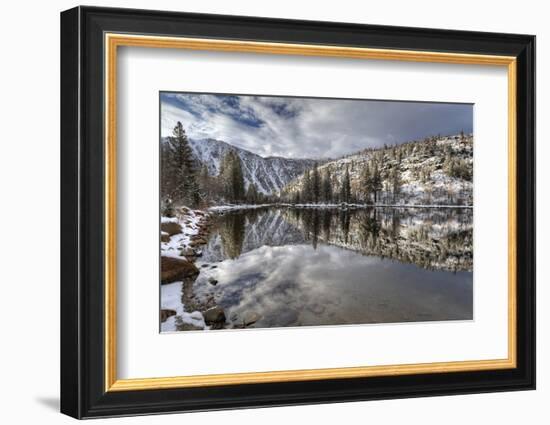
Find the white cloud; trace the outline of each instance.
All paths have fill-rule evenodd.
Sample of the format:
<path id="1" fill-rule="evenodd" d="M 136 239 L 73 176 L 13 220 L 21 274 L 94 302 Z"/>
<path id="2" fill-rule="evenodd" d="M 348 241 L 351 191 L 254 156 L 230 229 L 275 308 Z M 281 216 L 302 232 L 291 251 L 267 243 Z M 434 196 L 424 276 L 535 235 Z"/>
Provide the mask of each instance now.
<path id="1" fill-rule="evenodd" d="M 264 97 L 254 96 L 231 96 L 163 93 L 161 106 L 161 129 L 163 137 L 169 135 L 177 120 L 181 122 L 191 138 L 215 138 L 264 156 L 307 157 L 311 158 L 336 157 L 366 148 L 402 142 L 431 135 L 457 133 L 462 129 L 472 131 L 472 105 L 424 103 L 344 100 L 334 99 Z"/>

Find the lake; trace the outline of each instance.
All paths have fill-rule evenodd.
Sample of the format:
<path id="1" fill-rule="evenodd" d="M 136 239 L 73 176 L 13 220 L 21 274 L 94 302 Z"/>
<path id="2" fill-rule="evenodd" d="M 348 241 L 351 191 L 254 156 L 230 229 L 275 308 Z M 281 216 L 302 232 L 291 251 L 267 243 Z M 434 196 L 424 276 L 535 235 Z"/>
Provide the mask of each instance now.
<path id="1" fill-rule="evenodd" d="M 195 264 L 200 270 L 198 278 L 182 283 L 183 300 L 187 312 L 218 306 L 223 308 L 227 320 L 223 328 L 255 328 L 458 320 L 471 320 L 473 316 L 473 267 L 472 210 L 467 208 L 364 208 L 360 209 L 269 207 L 219 213 L 214 215 L 208 240 Z"/>

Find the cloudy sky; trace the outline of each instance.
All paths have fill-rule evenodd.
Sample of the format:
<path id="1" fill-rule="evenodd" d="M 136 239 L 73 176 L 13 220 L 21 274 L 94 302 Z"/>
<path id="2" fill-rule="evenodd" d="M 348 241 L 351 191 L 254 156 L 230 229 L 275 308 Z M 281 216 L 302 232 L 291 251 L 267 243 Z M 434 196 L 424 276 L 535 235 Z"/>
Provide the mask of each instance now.
<path id="1" fill-rule="evenodd" d="M 473 105 L 434 103 L 305 98 L 174 93 L 162 92 L 161 97 L 161 136 L 169 136 L 177 121 L 181 121 L 190 138 L 215 138 L 263 156 L 280 156 L 294 158 L 334 158 L 366 148 L 404 142 L 438 134 L 455 134 L 461 131 L 472 132 L 473 122 Z"/>

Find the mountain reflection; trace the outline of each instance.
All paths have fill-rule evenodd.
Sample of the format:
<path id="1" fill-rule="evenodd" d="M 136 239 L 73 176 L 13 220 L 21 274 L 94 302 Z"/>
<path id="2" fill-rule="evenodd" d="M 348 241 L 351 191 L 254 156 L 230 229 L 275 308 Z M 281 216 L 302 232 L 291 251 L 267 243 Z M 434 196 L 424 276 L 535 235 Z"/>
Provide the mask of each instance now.
<path id="1" fill-rule="evenodd" d="M 416 265 L 428 270 L 473 271 L 472 209 L 450 208 L 402 208 L 372 208 L 351 210 L 332 209 L 266 208 L 225 213 L 216 217 L 214 227 L 205 255 L 212 260 L 237 259 L 240 255 L 263 246 L 276 246 L 310 244 L 316 250 L 320 244 L 338 247 L 368 256 L 376 256 Z"/>

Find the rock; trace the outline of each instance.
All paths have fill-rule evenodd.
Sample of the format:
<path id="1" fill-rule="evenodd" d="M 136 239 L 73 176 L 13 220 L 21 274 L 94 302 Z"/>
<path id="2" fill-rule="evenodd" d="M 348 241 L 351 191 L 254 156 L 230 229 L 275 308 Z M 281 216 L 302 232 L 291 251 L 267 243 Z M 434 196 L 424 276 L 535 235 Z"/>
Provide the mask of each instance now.
<path id="1" fill-rule="evenodd" d="M 245 326 L 248 326 L 253 324 L 259 320 L 260 320 L 261 317 L 262 316 L 255 312 L 248 312 L 244 315 L 243 320 L 243 322 Z"/>
<path id="2" fill-rule="evenodd" d="M 169 234 L 165 232 L 161 232 L 161 238 L 160 236 L 161 242 L 169 242 L 170 240 L 170 236 Z"/>
<path id="3" fill-rule="evenodd" d="M 225 314 L 223 308 L 217 306 L 209 309 L 204 312 L 203 314 L 205 322 L 207 325 L 214 324 L 219 324 L 224 323 L 226 319 Z"/>
<path id="4" fill-rule="evenodd" d="M 209 268 L 213 269 L 217 268 L 217 265 L 213 265 Z"/>
<path id="5" fill-rule="evenodd" d="M 176 311 L 171 309 L 161 309 L 160 315 L 161 321 L 161 322 L 165 322 L 169 317 L 176 315 Z"/>
<path id="6" fill-rule="evenodd" d="M 179 331 L 186 331 L 203 330 L 203 328 L 198 326 L 192 325 L 194 324 L 188 323 L 183 322 L 181 323 L 176 325 L 176 329 Z"/>
<path id="7" fill-rule="evenodd" d="M 207 263 L 203 264 L 202 263 L 201 267 L 204 268 L 208 267 L 210 265 Z"/>
<path id="8" fill-rule="evenodd" d="M 162 222 L 161 225 L 161 231 L 166 233 L 170 236 L 177 234 L 182 233 L 182 228 L 180 224 L 176 222 Z"/>
<path id="9" fill-rule="evenodd" d="M 208 282 L 213 285 L 215 286 L 218 282 L 218 280 L 217 280 L 212 277 L 210 277 L 209 279 L 208 277 Z"/>
<path id="10" fill-rule="evenodd" d="M 195 257 L 196 255 L 195 251 L 193 249 L 189 248 L 185 248 L 180 251 L 180 255 L 186 257 Z"/>
<path id="11" fill-rule="evenodd" d="M 199 274 L 199 271 L 193 263 L 187 260 L 178 258 L 162 256 L 161 259 L 161 284 L 171 283 L 172 282 L 182 280 L 185 278 L 193 277 Z"/>
<path id="12" fill-rule="evenodd" d="M 243 324 L 235 323 L 233 324 L 232 324 L 231 328 L 234 329 L 243 329 L 246 327 Z"/>

